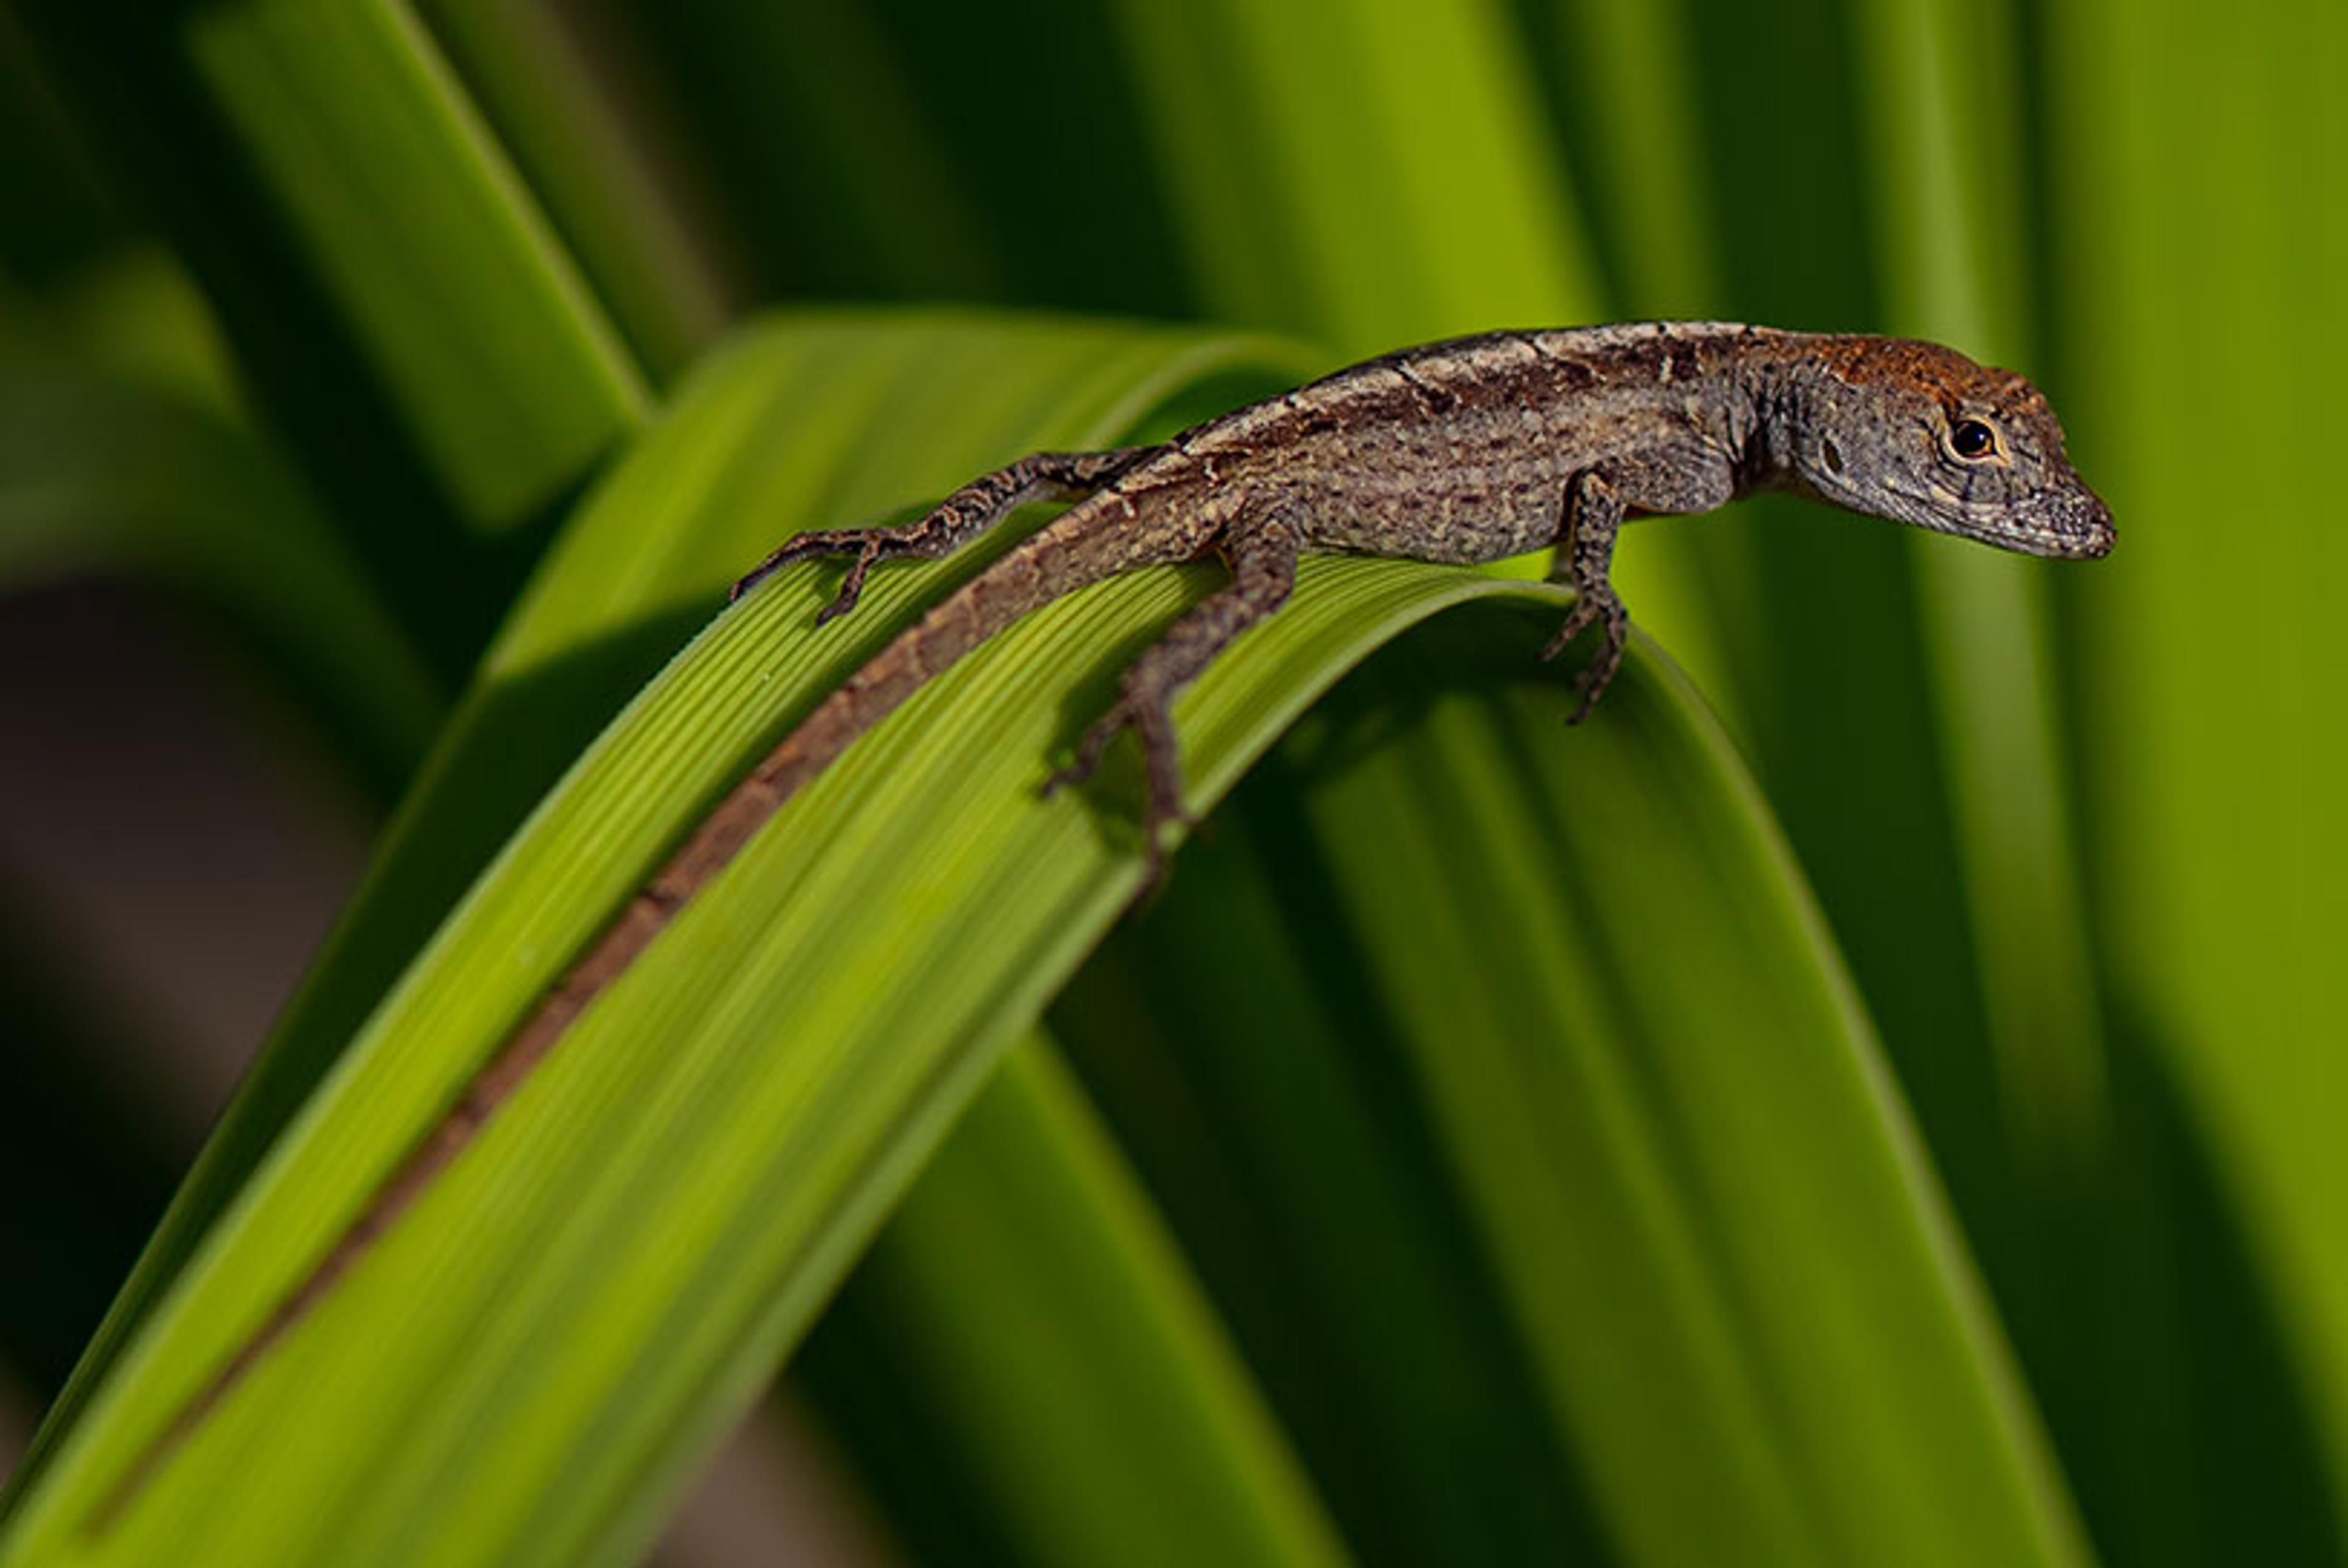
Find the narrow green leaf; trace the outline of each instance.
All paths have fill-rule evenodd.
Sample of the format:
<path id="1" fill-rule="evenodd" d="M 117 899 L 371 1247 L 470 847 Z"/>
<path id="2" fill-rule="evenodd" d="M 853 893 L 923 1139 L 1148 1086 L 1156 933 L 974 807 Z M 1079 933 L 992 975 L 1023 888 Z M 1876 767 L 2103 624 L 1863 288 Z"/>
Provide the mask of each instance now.
<path id="1" fill-rule="evenodd" d="M 491 529 L 514 523 L 581 477 L 588 463 L 647 411 L 641 374 L 434 45 L 402 0 L 365 0 L 323 7 L 295 0 L 233 0 L 197 10 L 187 33 L 196 66 L 379 372 L 414 436 L 475 524 Z"/>

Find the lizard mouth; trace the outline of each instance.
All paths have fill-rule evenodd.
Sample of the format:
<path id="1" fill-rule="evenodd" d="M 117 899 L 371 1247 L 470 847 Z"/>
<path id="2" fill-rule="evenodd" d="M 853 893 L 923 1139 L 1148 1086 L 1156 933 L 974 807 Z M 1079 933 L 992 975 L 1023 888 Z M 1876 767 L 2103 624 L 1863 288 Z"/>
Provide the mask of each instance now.
<path id="1" fill-rule="evenodd" d="M 2107 518 L 2098 526 L 2082 528 L 2034 527 L 1988 528 L 1971 526 L 1952 529 L 2002 548 L 2043 558 L 2080 559 L 2099 559 L 2108 554 L 2115 542 L 2115 533 Z"/>
<path id="2" fill-rule="evenodd" d="M 2116 529 L 2107 506 L 2082 485 L 2043 495 L 2032 504 L 1995 517 L 1968 515 L 1911 495 L 1910 499 L 1923 502 L 1923 527 L 1967 538 L 2011 550 L 2048 559 L 2099 559 L 2108 554 L 2116 542 Z"/>

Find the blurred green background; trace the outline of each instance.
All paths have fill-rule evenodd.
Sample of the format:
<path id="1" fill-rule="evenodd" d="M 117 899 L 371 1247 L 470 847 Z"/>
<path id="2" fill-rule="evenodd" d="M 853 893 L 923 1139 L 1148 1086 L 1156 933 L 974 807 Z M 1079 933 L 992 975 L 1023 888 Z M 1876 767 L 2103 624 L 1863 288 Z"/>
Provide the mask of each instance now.
<path id="1" fill-rule="evenodd" d="M 1893 1084 L 1869 1123 L 1929 1189 L 1903 1235 L 1934 1236 L 1942 1190 L 1961 1249 L 1921 1264 L 2009 1491 L 1951 1537 L 1948 1496 L 1855 1506 L 1871 1451 L 1910 1450 L 1937 1409 L 1856 1373 L 1846 1408 L 1752 1341 L 1673 1402 L 1598 1355 L 1545 1362 L 1525 1302 L 1623 1293 L 1621 1321 L 1593 1316 L 1580 1348 L 1636 1323 L 1639 1283 L 1593 1272 L 1519 1287 L 1527 1259 L 1615 1256 L 1547 1208 L 1513 1231 L 1468 1151 L 1519 1096 L 1503 1079 L 1437 1109 L 1405 1039 L 1441 1043 L 1446 1000 L 1416 1014 L 1402 925 L 1478 802 L 1438 776 L 1415 808 L 1322 788 L 1327 737 L 1440 703 L 1485 655 L 1428 636 L 1377 661 L 1247 784 L 1159 902 L 1102 947 L 1049 1014 L 1065 1056 L 1023 1052 L 1021 1108 L 986 1110 L 950 1143 L 793 1367 L 792 1430 L 821 1430 L 841 1559 L 951 1563 L 1185 1560 L 1152 1510 L 1182 1512 L 1194 1474 L 1239 1477 L 1250 1560 L 1375 1562 L 1885 1561 L 1869 1544 L 1916 1532 L 1908 1561 L 2325 1563 L 2348 1533 L 2348 751 L 2321 708 L 2348 663 L 2323 628 L 2348 532 L 2326 481 L 2348 358 L 2348 11 L 2321 0 L 2214 8 L 2119 0 L 14 0 L 0 10 L 0 1430 L 29 1431 L 69 1376 L 192 1157 L 197 1141 L 407 799 L 415 828 L 370 873 L 375 909 L 312 981 L 304 1023 L 251 1093 L 249 1163 L 557 771 L 711 610 L 743 538 L 654 592 L 623 548 L 585 556 L 594 499 L 644 453 L 695 379 L 741 364 L 762 310 L 789 307 L 771 374 L 807 389 L 790 418 L 873 471 L 793 502 L 816 521 L 920 502 L 1066 394 L 1102 431 L 1198 413 L 1399 343 L 1502 325 L 1719 318 L 1940 337 L 2049 391 L 2085 476 L 2113 505 L 2121 543 L 2079 568 L 1997 557 L 1788 504 L 1641 527 L 1621 582 L 1639 624 L 1686 669 L 1758 782 L 1830 942 L 1754 940 L 1749 968 L 1839 997 L 1840 963 L 1862 1020 L 1809 1030 Z M 1240 1423 L 1149 1458 L 1154 1394 L 1066 1393 L 1020 1356 L 1089 1353 L 1064 1323 L 1052 1270 L 1005 1265 L 1084 1204 L 1148 1210 L 1138 1304 L 1095 1303 L 1108 1338 L 1153 1313 L 1221 1346 Z M 1636 925 L 1642 868 L 1679 832 L 1667 814 L 1555 869 L 1601 934 L 1583 989 L 1624 998 L 1731 992 L 1735 933 Z M 804 1464 L 752 1426 L 660 1547 L 664 1561 L 760 1561 Z M 1443 976 L 1529 1054 L 1607 1026 L 1472 969 L 1540 963 L 1536 903 L 1476 884 L 1475 923 L 1527 941 Z M 1067 350 L 1019 312 L 1246 329 L 1145 396 L 1142 372 Z M 1785 1333 L 1830 1340 L 1879 1260 L 1711 1235 L 1804 1315 Z M 952 302 L 1000 337 L 929 375 L 933 348 L 868 397 L 838 391 L 888 333 Z M 682 1422 L 671 1458 L 572 1556 L 627 1555 L 674 1510 L 710 1435 Z M 1749 1049 L 1711 1082 L 1759 1091 L 1777 1039 L 1726 1003 L 1656 1036 Z M 495 703 L 499 647 L 582 667 L 582 705 Z M 1841 1149 L 1798 1117 L 1733 1153 L 1764 1189 L 1803 1144 Z M 1532 713 L 1570 818 L 1608 786 Z M 1683 1417 L 1733 1384 L 1761 1415 L 1714 1450 Z M 1036 1177 L 1035 1151 L 1072 1137 L 1069 1171 Z M 1725 1149 L 1727 1113 L 1673 1135 Z"/>

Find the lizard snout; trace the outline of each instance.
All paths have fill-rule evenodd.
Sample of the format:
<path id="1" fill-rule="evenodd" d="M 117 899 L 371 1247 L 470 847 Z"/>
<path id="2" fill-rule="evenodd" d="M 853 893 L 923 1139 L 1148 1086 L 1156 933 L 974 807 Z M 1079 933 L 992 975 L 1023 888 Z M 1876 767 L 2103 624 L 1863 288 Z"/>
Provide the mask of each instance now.
<path id="1" fill-rule="evenodd" d="M 2116 527 L 2108 506 L 2084 484 L 2075 484 L 2059 506 L 2063 513 L 2054 533 L 2065 547 L 2058 552 L 2066 559 L 2099 559 L 2108 554 L 2116 542 Z"/>

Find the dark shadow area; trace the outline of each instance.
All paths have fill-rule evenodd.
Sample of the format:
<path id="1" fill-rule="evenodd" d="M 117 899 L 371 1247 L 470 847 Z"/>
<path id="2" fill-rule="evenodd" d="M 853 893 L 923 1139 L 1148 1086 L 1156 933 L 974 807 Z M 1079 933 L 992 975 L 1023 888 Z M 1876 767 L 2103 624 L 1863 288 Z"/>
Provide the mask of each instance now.
<path id="1" fill-rule="evenodd" d="M 655 5 L 613 0 L 651 45 L 724 202 L 727 222 L 746 237 L 758 291 L 765 299 L 942 299 L 1170 315 L 1187 314 L 1179 258 L 1116 33 L 1104 10 L 1083 0 L 1042 0 L 1017 7 L 940 7 L 901 1 L 809 0 L 784 7 L 746 7 L 705 0 Z M 983 124 L 985 137 L 957 133 Z"/>
<path id="2" fill-rule="evenodd" d="M 46 1399 L 60 1389 L 170 1196 L 177 1172 L 150 1127 L 124 1113 L 122 1095 L 100 1077 L 104 1066 L 130 1060 L 136 1053 L 111 1037 L 124 1023 L 104 999 L 73 984 L 79 967 L 57 950 L 8 888 L 0 890 L 0 1270 L 23 1287 L 0 1290 L 0 1344 L 32 1394 Z"/>
<path id="3" fill-rule="evenodd" d="M 788 1363 L 788 1377 L 817 1408 L 825 1430 L 852 1466 L 858 1490 L 871 1501 L 909 1562 L 933 1568 L 986 1568 L 1024 1561 L 986 1477 L 973 1460 L 955 1426 L 931 1408 L 938 1392 L 923 1364 L 908 1359 L 901 1348 L 905 1336 L 922 1333 L 920 1323 L 901 1321 L 901 1309 L 919 1306 L 908 1286 L 888 1270 L 886 1247 L 857 1264 Z"/>
<path id="4" fill-rule="evenodd" d="M 10 151 L 0 162 L 0 210 L 10 213 L 12 221 L 0 225 L 0 276 L 39 290 L 67 278 L 97 255 L 131 237 L 123 215 L 108 196 L 67 108 L 45 77 L 24 25 L 12 7 L 0 10 L 0 145 Z"/>

